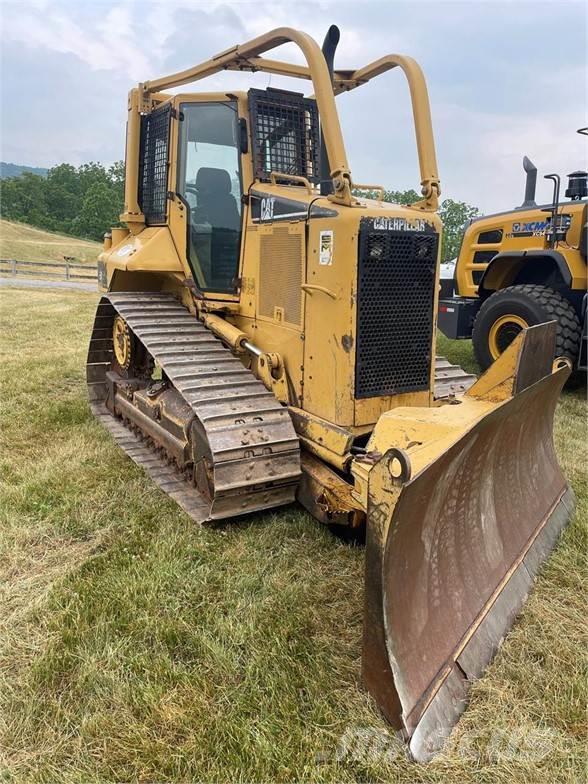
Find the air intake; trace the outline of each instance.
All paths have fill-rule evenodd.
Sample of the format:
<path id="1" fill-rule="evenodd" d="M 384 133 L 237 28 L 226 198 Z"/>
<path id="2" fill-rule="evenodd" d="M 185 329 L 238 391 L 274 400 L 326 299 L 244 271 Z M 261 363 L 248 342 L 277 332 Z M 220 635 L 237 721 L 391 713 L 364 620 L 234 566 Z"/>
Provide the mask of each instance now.
<path id="1" fill-rule="evenodd" d="M 568 174 L 568 187 L 565 192 L 565 196 L 573 200 L 580 200 L 586 198 L 588 195 L 588 172 L 584 171 L 576 171 Z"/>

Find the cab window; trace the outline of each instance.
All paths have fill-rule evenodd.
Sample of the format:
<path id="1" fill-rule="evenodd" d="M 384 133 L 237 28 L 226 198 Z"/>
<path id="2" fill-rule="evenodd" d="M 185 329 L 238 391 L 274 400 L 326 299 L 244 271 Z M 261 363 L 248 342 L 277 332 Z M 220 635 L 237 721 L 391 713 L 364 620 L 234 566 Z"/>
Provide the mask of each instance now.
<path id="1" fill-rule="evenodd" d="M 183 103 L 181 107 L 178 184 L 177 190 L 187 204 L 189 216 L 188 243 L 188 259 L 196 284 L 201 290 L 232 294 L 236 289 L 240 251 L 242 196 L 240 168 L 238 115 L 236 102 L 223 103 Z"/>

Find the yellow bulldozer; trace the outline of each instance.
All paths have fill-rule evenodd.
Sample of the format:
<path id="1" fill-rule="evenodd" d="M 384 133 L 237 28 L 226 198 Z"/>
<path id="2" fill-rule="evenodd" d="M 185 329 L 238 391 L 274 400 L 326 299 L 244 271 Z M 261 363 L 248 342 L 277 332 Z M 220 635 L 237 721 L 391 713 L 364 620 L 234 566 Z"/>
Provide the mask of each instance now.
<path id="1" fill-rule="evenodd" d="M 88 353 L 87 380 L 92 410 L 129 456 L 199 524 L 299 502 L 321 523 L 366 533 L 363 680 L 380 710 L 406 739 L 416 760 L 428 760 L 436 753 L 464 710 L 469 682 L 482 674 L 521 607 L 537 571 L 570 515 L 574 499 L 555 456 L 552 432 L 555 404 L 570 370 L 568 361 L 554 360 L 555 324 L 525 329 L 478 381 L 435 355 L 441 224 L 437 212 L 440 191 L 426 83 L 418 64 L 408 56 L 388 55 L 356 70 L 333 67 L 339 31 L 332 26 L 322 48 L 305 33 L 283 27 L 229 49 L 185 71 L 139 84 L 128 96 L 124 227 L 108 233 L 98 266 L 102 289 Z M 352 180 L 334 96 L 359 87 L 392 68 L 404 72 L 410 89 L 423 197 L 408 208 L 361 197 L 364 186 Z M 263 72 L 312 82 L 311 96 L 281 89 L 211 92 L 166 92 L 226 70 Z M 305 65 L 263 56 L 286 42 L 301 49 Z"/>

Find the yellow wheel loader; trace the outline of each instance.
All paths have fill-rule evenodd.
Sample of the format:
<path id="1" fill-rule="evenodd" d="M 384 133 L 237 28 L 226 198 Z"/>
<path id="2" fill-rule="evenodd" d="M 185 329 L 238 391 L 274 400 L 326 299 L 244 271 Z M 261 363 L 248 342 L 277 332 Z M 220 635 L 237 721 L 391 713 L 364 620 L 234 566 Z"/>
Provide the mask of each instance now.
<path id="1" fill-rule="evenodd" d="M 475 356 L 484 371 L 510 344 L 519 332 L 526 327 L 553 320 L 557 323 L 556 355 L 568 358 L 576 370 L 585 372 L 588 368 L 587 353 L 588 314 L 587 309 L 588 172 L 579 170 L 568 175 L 567 202 L 560 200 L 560 177 L 556 174 L 546 175 L 555 185 L 551 204 L 537 205 L 535 198 L 537 169 L 525 155 L 522 163 L 526 174 L 525 198 L 521 206 L 510 211 L 474 219 L 465 230 L 454 273 L 454 292 L 440 299 L 438 325 L 444 334 L 451 339 L 472 338 Z"/>
<path id="2" fill-rule="evenodd" d="M 281 27 L 182 72 L 140 84 L 129 93 L 124 224 L 107 235 L 99 266 L 104 292 L 98 307 L 88 355 L 87 378 L 92 410 L 119 444 L 198 524 L 299 501 L 319 522 L 366 533 L 363 681 L 385 716 L 405 737 L 416 760 L 427 760 L 439 749 L 464 708 L 469 683 L 484 671 L 523 603 L 537 570 L 569 517 L 574 497 L 557 463 L 552 436 L 554 407 L 570 369 L 565 361 L 554 363 L 555 324 L 524 329 L 489 371 L 477 381 L 434 356 L 441 224 L 437 214 L 439 186 L 426 84 L 418 64 L 407 56 L 389 55 L 358 69 L 338 70 L 332 64 L 339 31 L 331 27 L 322 50 L 309 35 Z M 423 197 L 409 208 L 353 195 L 364 187 L 352 180 L 334 98 L 395 67 L 404 73 L 410 87 Z M 167 91 L 225 70 L 262 72 L 311 81 L 312 95 L 278 89 L 173 94 Z M 299 46 L 306 64 L 293 64 L 263 56 L 287 41 Z"/>

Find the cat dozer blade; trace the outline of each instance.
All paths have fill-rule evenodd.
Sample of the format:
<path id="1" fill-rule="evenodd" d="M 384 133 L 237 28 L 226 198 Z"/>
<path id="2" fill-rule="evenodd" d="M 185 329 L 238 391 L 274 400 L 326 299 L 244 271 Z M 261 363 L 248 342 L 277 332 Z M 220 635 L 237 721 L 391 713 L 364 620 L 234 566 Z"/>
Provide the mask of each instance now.
<path id="1" fill-rule="evenodd" d="M 388 719 L 407 737 L 414 759 L 426 762 L 438 752 L 465 707 L 468 685 L 482 674 L 520 611 L 540 566 L 549 553 L 573 510 L 573 495 L 558 464 L 553 441 L 554 409 L 570 368 L 563 361 L 553 363 L 555 322 L 524 330 L 497 361 L 456 404 L 430 409 L 395 409 L 381 417 L 368 447 L 376 461 L 369 473 L 363 673 L 366 685 Z"/>

